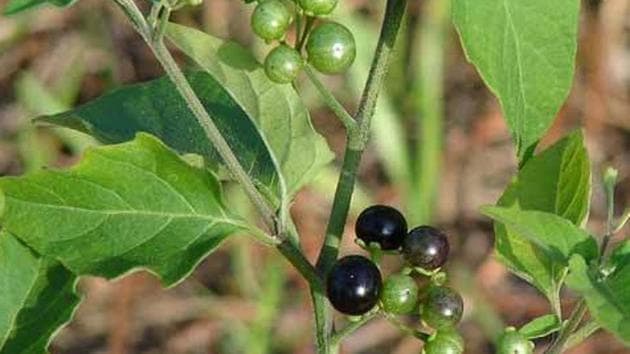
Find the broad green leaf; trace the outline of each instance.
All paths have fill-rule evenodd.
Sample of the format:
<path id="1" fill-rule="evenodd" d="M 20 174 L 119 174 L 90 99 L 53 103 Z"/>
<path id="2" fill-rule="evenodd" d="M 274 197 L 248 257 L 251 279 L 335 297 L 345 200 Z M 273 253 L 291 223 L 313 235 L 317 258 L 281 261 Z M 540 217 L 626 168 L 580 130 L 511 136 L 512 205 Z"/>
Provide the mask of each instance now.
<path id="1" fill-rule="evenodd" d="M 565 267 L 572 254 L 579 254 L 589 260 L 595 258 L 598 254 L 597 242 L 586 232 L 566 219 L 551 213 L 536 211 L 530 211 L 499 207 L 483 207 L 482 212 L 496 221 L 501 223 L 506 227 L 508 232 L 515 234 L 522 238 L 526 239 L 543 251 L 542 255 L 548 259 L 551 264 L 557 267 Z"/>
<path id="2" fill-rule="evenodd" d="M 4 15 L 12 15 L 32 8 L 46 3 L 52 4 L 59 7 L 64 7 L 69 6 L 77 0 L 11 0 L 5 7 L 3 11 Z"/>
<path id="3" fill-rule="evenodd" d="M 591 185 L 590 165 L 581 131 L 576 131 L 529 160 L 523 167 L 497 203 L 501 207 L 508 207 L 517 210 L 534 210 L 555 214 L 577 225 L 583 225 L 588 214 Z M 535 286 L 549 298 L 556 307 L 562 278 L 565 273 L 564 268 L 558 268 L 553 265 L 551 260 L 544 256 L 539 248 L 533 245 L 530 240 L 518 234 L 509 231 L 500 223 L 495 223 L 495 248 L 498 258 L 512 271 Z"/>
<path id="4" fill-rule="evenodd" d="M 5 230 L 0 232 L 0 354 L 40 354 L 45 352 L 52 335 L 71 318 L 80 300 L 75 291 L 76 277 L 57 261 L 37 255 Z"/>
<path id="5" fill-rule="evenodd" d="M 236 43 L 224 41 L 192 28 L 170 23 L 166 34 L 169 39 L 221 85 L 235 102 L 240 106 L 255 125 L 270 148 L 274 160 L 281 168 L 280 178 L 285 181 L 288 195 L 292 196 L 303 186 L 312 180 L 326 163 L 331 161 L 333 157 L 322 136 L 316 133 L 311 123 L 308 111 L 291 85 L 280 85 L 272 82 L 267 78 L 262 65 L 258 63 L 251 53 Z"/>
<path id="6" fill-rule="evenodd" d="M 221 160 L 199 124 L 174 86 L 168 78 L 164 77 L 160 79 L 121 88 L 68 112 L 37 118 L 39 120 L 75 129 L 90 134 L 106 144 L 119 143 L 132 140 L 138 132 L 147 132 L 156 136 L 170 147 L 181 153 L 194 153 L 203 156 L 209 164 L 215 164 Z M 265 142 L 248 116 L 221 85 L 210 76 L 202 72 L 192 72 L 187 74 L 188 79 L 242 165 L 263 192 L 272 199 L 279 200 L 282 194 L 279 182 L 279 175 Z"/>
<path id="7" fill-rule="evenodd" d="M 562 326 L 562 324 L 556 315 L 548 314 L 536 318 L 531 321 L 520 328 L 519 331 L 522 335 L 529 339 L 534 339 L 544 337 L 559 330 Z"/>
<path id="8" fill-rule="evenodd" d="M 189 274 L 197 263 L 218 246 L 230 234 L 244 225 L 242 221 L 226 211 L 221 199 L 220 186 L 216 178 L 205 170 L 190 166 L 155 138 L 145 134 L 139 134 L 133 142 L 91 149 L 77 166 L 67 171 L 46 171 L 22 177 L 8 177 L 0 179 L 0 189 L 5 193 L 6 203 L 1 225 L 40 254 L 57 259 L 73 272 L 80 275 L 92 275 L 114 278 L 141 266 L 158 275 L 166 286 L 170 286 Z"/>
<path id="9" fill-rule="evenodd" d="M 591 315 L 600 325 L 613 333 L 627 345 L 630 345 L 630 262 L 619 263 L 614 272 L 606 276 L 589 267 L 584 259 L 577 255 L 570 259 L 570 272 L 567 278 L 568 286 L 583 296 L 588 306 Z"/>
<path id="10" fill-rule="evenodd" d="M 533 151 L 538 141 L 548 128 L 565 99 L 571 86 L 574 72 L 580 0 L 534 0 L 522 1 L 500 0 L 454 0 L 452 17 L 468 59 L 475 65 L 485 82 L 499 99 L 521 161 L 525 161 Z"/>

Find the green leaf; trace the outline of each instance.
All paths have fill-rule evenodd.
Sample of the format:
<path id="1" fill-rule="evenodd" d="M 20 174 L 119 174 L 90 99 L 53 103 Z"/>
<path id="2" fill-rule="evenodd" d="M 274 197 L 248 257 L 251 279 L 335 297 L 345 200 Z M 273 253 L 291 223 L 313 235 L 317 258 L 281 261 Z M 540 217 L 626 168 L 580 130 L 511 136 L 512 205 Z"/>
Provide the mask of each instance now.
<path id="1" fill-rule="evenodd" d="M 72 5 L 76 0 L 11 0 L 6 6 L 2 12 L 6 15 L 12 15 L 32 8 L 46 3 L 52 4 L 59 7 L 64 7 Z"/>
<path id="2" fill-rule="evenodd" d="M 508 207 L 517 210 L 534 210 L 555 214 L 570 221 L 575 225 L 583 225 L 588 214 L 591 185 L 590 165 L 582 133 L 576 131 L 529 160 L 523 167 L 497 203 L 501 207 Z M 501 223 L 495 223 L 495 248 L 498 259 L 513 272 L 535 286 L 549 298 L 558 310 L 558 294 L 565 269 L 555 267 L 552 261 L 543 255 L 540 249 L 531 243 L 529 239 L 516 233 L 508 231 Z"/>
<path id="3" fill-rule="evenodd" d="M 164 77 L 160 79 L 121 88 L 68 112 L 36 118 L 37 120 L 52 123 L 71 128 L 90 134 L 106 144 L 119 143 L 132 140 L 138 132 L 147 132 L 158 137 L 169 146 L 181 153 L 194 153 L 203 156 L 209 164 L 215 164 L 221 160 L 218 154 L 173 84 L 168 78 Z M 247 115 L 220 85 L 210 76 L 202 72 L 192 72 L 187 74 L 188 80 L 199 96 L 241 164 L 264 193 L 271 198 L 279 199 L 283 193 L 279 183 L 280 179 L 273 160 L 264 141 Z"/>
<path id="4" fill-rule="evenodd" d="M 538 141 L 548 128 L 567 95 L 572 83 L 577 42 L 577 35 L 580 0 L 536 0 L 522 1 L 500 0 L 454 0 L 453 19 L 468 59 L 474 64 L 489 87 L 499 99 L 521 161 L 525 161 L 533 151 Z"/>
<path id="5" fill-rule="evenodd" d="M 581 257 L 577 255 L 570 259 L 570 272 L 567 278 L 568 286 L 583 296 L 588 306 L 591 315 L 600 325 L 613 333 L 627 345 L 630 345 L 630 262 L 619 263 L 614 272 L 606 276 L 588 267 L 587 262 Z"/>
<path id="6" fill-rule="evenodd" d="M 38 354 L 46 352 L 51 336 L 71 318 L 80 300 L 75 291 L 76 283 L 76 277 L 57 261 L 37 255 L 5 230 L 1 230 L 0 235 L 0 354 Z"/>
<path id="7" fill-rule="evenodd" d="M 569 258 L 574 254 L 579 254 L 589 260 L 594 259 L 598 254 L 597 242 L 589 234 L 566 219 L 550 213 L 535 211 L 529 211 L 499 207 L 482 207 L 482 213 L 505 225 L 507 231 L 529 241 L 543 251 L 542 255 L 548 259 L 552 266 L 559 267 L 567 267 Z"/>
<path id="8" fill-rule="evenodd" d="M 287 191 L 290 198 L 303 186 L 311 181 L 324 166 L 332 160 L 333 156 L 322 137 L 314 129 L 311 123 L 308 111 L 291 85 L 281 85 L 271 82 L 265 74 L 263 66 L 257 62 L 250 52 L 234 42 L 227 42 L 195 29 L 175 24 L 169 24 L 167 31 L 168 38 L 200 67 L 210 75 L 228 92 L 230 96 L 245 112 L 261 133 L 263 138 L 270 148 L 273 158 L 280 166 L 281 176 L 286 183 Z"/>
<path id="9" fill-rule="evenodd" d="M 547 314 L 536 318 L 531 321 L 520 328 L 519 332 L 528 339 L 534 339 L 548 336 L 550 334 L 556 332 L 561 328 L 562 324 L 556 315 L 551 314 Z"/>
<path id="10" fill-rule="evenodd" d="M 0 179 L 0 187 L 6 196 L 6 206 L 2 221 L 4 227 L 40 254 L 57 259 L 73 272 L 80 275 L 92 275 L 114 278 L 140 267 L 147 269 L 160 277 L 165 285 L 171 286 L 190 273 L 196 264 L 219 245 L 230 234 L 244 226 L 242 221 L 226 211 L 221 199 L 220 185 L 214 176 L 205 170 L 190 166 L 155 138 L 145 134 L 140 134 L 133 142 L 91 149 L 77 166 L 67 171 L 47 171 L 22 177 L 8 177 Z"/>

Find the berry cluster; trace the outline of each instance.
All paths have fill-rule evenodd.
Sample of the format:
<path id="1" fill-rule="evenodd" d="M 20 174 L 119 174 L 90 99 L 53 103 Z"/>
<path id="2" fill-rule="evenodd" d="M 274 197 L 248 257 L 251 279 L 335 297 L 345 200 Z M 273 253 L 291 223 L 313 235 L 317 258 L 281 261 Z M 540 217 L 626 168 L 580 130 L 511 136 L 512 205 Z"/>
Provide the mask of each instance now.
<path id="1" fill-rule="evenodd" d="M 320 17 L 330 14 L 337 5 L 338 0 L 298 0 L 294 2 L 286 0 L 260 0 L 252 14 L 251 25 L 254 32 L 268 43 L 278 42 L 275 48 L 270 51 L 265 60 L 264 65 L 265 71 L 270 80 L 282 84 L 289 83 L 295 80 L 305 63 L 301 51 L 304 43 L 305 47 L 308 63 L 321 73 L 328 74 L 338 74 L 347 70 L 354 61 L 356 54 L 356 47 L 353 35 L 345 26 L 335 22 L 323 22 L 313 27 L 316 20 Z M 294 21 L 294 15 L 305 19 L 303 29 L 297 26 L 297 38 L 294 48 L 284 40 L 287 32 Z"/>
<path id="2" fill-rule="evenodd" d="M 374 258 L 382 252 L 402 255 L 408 267 L 400 273 L 391 275 L 383 282 L 378 266 L 371 259 L 356 255 L 347 256 L 338 260 L 327 277 L 327 296 L 333 307 L 342 313 L 354 316 L 362 315 L 373 310 L 379 303 L 379 308 L 390 315 L 419 314 L 424 323 L 436 331 L 425 344 L 424 353 L 429 354 L 463 352 L 463 340 L 454 327 L 461 321 L 463 310 L 463 302 L 461 296 L 451 288 L 442 285 L 444 281 L 444 273 L 440 272 L 448 257 L 449 245 L 446 235 L 441 231 L 430 226 L 420 226 L 408 231 L 406 219 L 398 210 L 388 206 L 377 205 L 368 208 L 360 214 L 355 227 L 358 244 L 370 251 Z M 416 279 L 420 277 L 430 278 L 421 288 Z"/>

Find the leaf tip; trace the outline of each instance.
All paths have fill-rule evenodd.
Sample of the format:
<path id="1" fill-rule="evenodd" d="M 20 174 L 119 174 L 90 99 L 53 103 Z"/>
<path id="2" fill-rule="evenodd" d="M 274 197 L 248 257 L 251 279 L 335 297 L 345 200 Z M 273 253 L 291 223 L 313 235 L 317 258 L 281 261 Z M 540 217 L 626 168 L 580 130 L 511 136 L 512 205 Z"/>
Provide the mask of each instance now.
<path id="1" fill-rule="evenodd" d="M 484 205 L 480 207 L 480 212 L 484 215 L 489 217 L 493 217 L 493 215 L 496 215 L 496 211 L 501 208 L 494 205 Z"/>

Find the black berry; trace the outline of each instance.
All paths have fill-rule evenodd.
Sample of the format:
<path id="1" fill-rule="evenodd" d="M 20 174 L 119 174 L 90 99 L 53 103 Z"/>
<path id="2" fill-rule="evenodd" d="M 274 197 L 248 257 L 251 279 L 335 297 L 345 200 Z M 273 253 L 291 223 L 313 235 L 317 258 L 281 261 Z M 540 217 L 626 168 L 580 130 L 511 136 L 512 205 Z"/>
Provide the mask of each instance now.
<path id="1" fill-rule="evenodd" d="M 364 210 L 359 216 L 355 226 L 355 230 L 357 237 L 363 241 L 366 245 L 373 242 L 379 244 L 381 249 L 386 250 L 394 250 L 400 248 L 407 233 L 407 224 L 403 215 L 397 209 L 387 206 L 379 205 L 375 205 Z"/>
<path id="2" fill-rule="evenodd" d="M 374 263 L 365 257 L 354 255 L 339 259 L 330 272 L 327 279 L 327 296 L 334 308 L 343 313 L 349 315 L 361 315 L 371 310 L 377 303 L 381 289 L 382 283 L 381 275 L 378 269 Z"/>
<path id="3" fill-rule="evenodd" d="M 406 261 L 413 266 L 422 268 L 428 270 L 433 270 L 439 268 L 446 262 L 450 249 L 447 237 L 444 233 L 437 229 L 429 226 L 420 226 L 410 231 L 408 235 L 404 238 L 403 245 L 403 255 Z"/>

